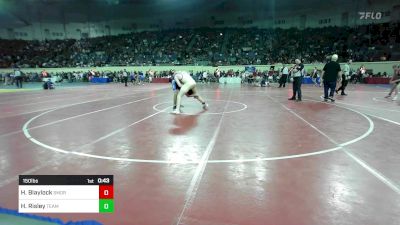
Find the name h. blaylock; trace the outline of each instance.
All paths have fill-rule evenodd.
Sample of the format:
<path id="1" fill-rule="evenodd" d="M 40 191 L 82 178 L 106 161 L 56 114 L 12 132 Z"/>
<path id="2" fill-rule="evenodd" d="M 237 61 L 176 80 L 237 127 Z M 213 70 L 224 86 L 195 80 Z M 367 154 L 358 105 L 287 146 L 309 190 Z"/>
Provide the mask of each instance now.
<path id="1" fill-rule="evenodd" d="M 20 193 L 22 195 L 29 195 L 42 196 L 53 195 L 53 191 L 49 190 L 42 190 L 38 191 L 32 190 L 21 190 Z"/>

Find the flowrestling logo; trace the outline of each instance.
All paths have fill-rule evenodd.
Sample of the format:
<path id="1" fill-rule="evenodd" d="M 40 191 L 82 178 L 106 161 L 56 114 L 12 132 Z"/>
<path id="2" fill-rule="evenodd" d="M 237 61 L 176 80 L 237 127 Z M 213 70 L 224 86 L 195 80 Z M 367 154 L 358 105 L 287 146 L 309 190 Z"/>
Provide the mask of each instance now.
<path id="1" fill-rule="evenodd" d="M 362 20 L 369 20 L 367 19 L 376 20 L 380 20 L 382 17 L 382 13 L 380 12 L 359 12 L 360 18 Z"/>

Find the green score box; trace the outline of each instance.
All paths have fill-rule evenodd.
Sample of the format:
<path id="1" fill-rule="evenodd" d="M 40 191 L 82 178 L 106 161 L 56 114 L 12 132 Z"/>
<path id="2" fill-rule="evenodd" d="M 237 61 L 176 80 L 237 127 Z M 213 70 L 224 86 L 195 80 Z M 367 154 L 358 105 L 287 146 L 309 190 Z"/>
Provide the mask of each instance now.
<path id="1" fill-rule="evenodd" d="M 112 199 L 99 199 L 99 212 L 102 213 L 113 213 L 114 211 L 114 200 Z"/>

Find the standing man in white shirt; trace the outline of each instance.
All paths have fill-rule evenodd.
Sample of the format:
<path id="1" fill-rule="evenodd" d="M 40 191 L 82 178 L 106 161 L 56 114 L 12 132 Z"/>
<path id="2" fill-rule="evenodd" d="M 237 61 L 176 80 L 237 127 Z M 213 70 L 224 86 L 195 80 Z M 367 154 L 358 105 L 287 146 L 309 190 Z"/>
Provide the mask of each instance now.
<path id="1" fill-rule="evenodd" d="M 279 88 L 284 87 L 285 87 L 286 81 L 287 83 L 287 79 L 289 72 L 288 67 L 284 64 L 283 63 L 283 67 L 281 71 L 281 76 L 279 80 Z"/>
<path id="2" fill-rule="evenodd" d="M 392 77 L 390 81 L 390 82 L 392 85 L 392 86 L 387 96 L 384 97 L 389 99 L 394 91 L 395 96 L 391 99 L 393 100 L 397 100 L 398 98 L 398 92 L 399 92 L 398 88 L 400 84 L 400 65 L 393 65 L 393 68 L 394 72 Z"/>
<path id="3" fill-rule="evenodd" d="M 319 85 L 317 80 L 319 76 L 318 74 L 318 70 L 317 67 L 314 67 L 313 71 L 311 75 L 312 80 L 313 82 L 313 86 L 321 86 L 319 82 Z"/>
<path id="4" fill-rule="evenodd" d="M 302 94 L 301 89 L 302 79 L 302 75 L 304 67 L 304 65 L 302 64 L 300 59 L 296 59 L 295 62 L 296 64 L 290 69 L 293 79 L 293 93 L 292 97 L 287 100 L 289 100 L 302 101 Z M 296 93 L 297 95 L 297 100 L 296 97 Z"/>
<path id="5" fill-rule="evenodd" d="M 202 75 L 203 82 L 206 83 L 207 83 L 207 79 L 208 75 L 207 71 L 204 71 Z"/>
<path id="6" fill-rule="evenodd" d="M 346 96 L 345 89 L 347 85 L 351 75 L 350 74 L 350 66 L 352 62 L 352 60 L 349 60 L 348 63 L 345 64 L 343 68 L 342 78 L 341 85 L 336 91 L 336 94 L 338 94 L 339 90 L 341 90 L 341 94 L 342 96 Z"/>
<path id="7" fill-rule="evenodd" d="M 22 76 L 21 72 L 19 68 L 17 68 L 14 73 L 14 80 L 15 78 L 17 88 L 22 88 Z"/>
<path id="8" fill-rule="evenodd" d="M 126 70 L 125 68 L 122 74 L 123 82 L 125 83 L 125 87 L 129 86 L 127 85 L 128 79 L 128 74 Z"/>
<path id="9" fill-rule="evenodd" d="M 217 81 L 218 82 L 221 75 L 221 73 L 219 69 L 217 68 L 214 73 L 215 76 Z"/>
<path id="10" fill-rule="evenodd" d="M 4 81 L 4 85 L 9 85 L 10 83 L 11 77 L 10 73 L 5 73 L 4 76 L 5 76 Z"/>

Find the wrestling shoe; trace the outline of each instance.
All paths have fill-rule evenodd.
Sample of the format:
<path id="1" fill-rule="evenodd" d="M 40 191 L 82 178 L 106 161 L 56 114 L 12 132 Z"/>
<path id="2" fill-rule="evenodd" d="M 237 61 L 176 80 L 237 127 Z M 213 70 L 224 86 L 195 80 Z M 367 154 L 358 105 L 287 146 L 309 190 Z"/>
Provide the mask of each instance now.
<path id="1" fill-rule="evenodd" d="M 175 109 L 176 110 L 174 110 L 170 113 L 173 114 L 177 115 L 181 114 L 181 112 Z"/>

